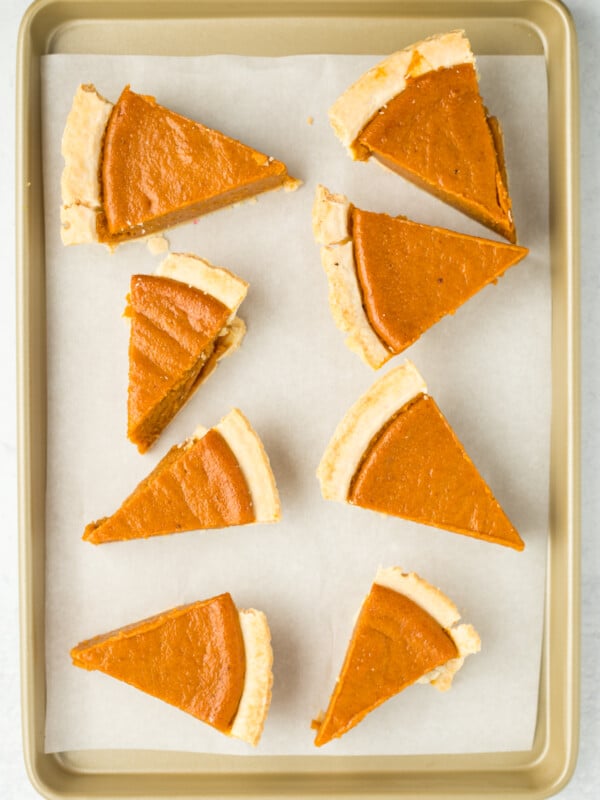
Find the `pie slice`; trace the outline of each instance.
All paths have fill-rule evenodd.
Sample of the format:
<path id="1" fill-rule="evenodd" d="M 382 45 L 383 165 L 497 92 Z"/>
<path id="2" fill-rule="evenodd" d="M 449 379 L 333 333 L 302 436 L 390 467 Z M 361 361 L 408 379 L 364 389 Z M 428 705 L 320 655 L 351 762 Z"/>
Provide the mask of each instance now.
<path id="1" fill-rule="evenodd" d="M 480 639 L 472 625 L 455 625 L 460 618 L 457 608 L 444 594 L 414 573 L 405 573 L 399 566 L 378 570 L 369 594 L 363 602 L 345 658 L 326 712 L 313 726 L 317 729 L 315 745 L 320 746 L 344 734 L 359 723 L 368 713 L 415 682 L 430 683 L 440 691 L 449 690 L 454 676 L 463 664 L 465 657 L 480 651 Z"/>
<path id="2" fill-rule="evenodd" d="M 321 245 L 321 259 L 328 278 L 330 307 L 337 327 L 349 334 L 345 342 L 373 368 L 378 368 L 390 358 L 404 350 L 444 316 L 452 313 L 482 288 L 502 276 L 504 272 L 527 255 L 529 249 L 413 222 L 405 218 L 361 210 L 351 205 L 345 195 L 335 194 L 318 185 L 313 210 L 313 227 L 315 238 Z"/>
<path id="3" fill-rule="evenodd" d="M 524 549 L 524 543 L 479 473 L 432 397 L 427 394 L 427 387 L 413 364 L 407 361 L 382 377 L 353 405 L 339 424 L 323 456 L 317 472 L 323 498 L 347 502 L 368 509 L 520 550 Z"/>
<path id="4" fill-rule="evenodd" d="M 255 523 L 279 521 L 281 515 L 278 493 L 268 457 L 260 440 L 248 421 L 238 409 L 233 409 L 215 427 L 208 430 L 199 427 L 192 436 L 180 445 L 173 446 L 153 470 L 134 490 L 113 515 L 88 524 L 82 538 L 94 544 L 135 539 L 193 530 L 218 528 Z"/>
<path id="5" fill-rule="evenodd" d="M 87 670 L 98 670 L 188 713 L 223 733 L 256 745 L 260 739 L 271 700 L 272 674 L 272 654 L 269 628 L 264 613 L 253 609 L 238 610 L 228 592 L 216 597 L 173 609 L 83 642 L 71 650 L 72 664 Z"/>
<path id="6" fill-rule="evenodd" d="M 371 157 L 514 243 L 516 238 L 507 183 L 501 130 L 497 120 L 489 116 L 480 96 L 474 56 L 463 30 L 429 37 L 393 54 L 367 72 L 338 99 L 330 110 L 330 120 L 336 134 L 355 159 L 365 160 Z"/>
<path id="7" fill-rule="evenodd" d="M 283 163 L 223 134 L 184 117 L 157 104 L 153 97 L 133 93 L 127 85 L 114 106 L 97 92 L 93 85 L 80 85 L 76 93 L 63 135 L 62 152 L 65 163 L 62 178 L 62 241 L 65 245 L 99 241 L 113 247 L 124 240 L 137 238 L 158 232 L 265 191 L 281 187 L 294 190 L 300 183 L 289 176 Z"/>
<path id="8" fill-rule="evenodd" d="M 215 368 L 218 361 L 238 347 L 245 333 L 245 324 L 235 315 L 247 292 L 248 284 L 227 270 L 213 266 L 198 257 L 184 254 L 170 254 L 160 265 L 155 275 L 132 275 L 126 315 L 131 319 L 129 353 L 128 436 L 142 454 L 147 450 L 199 386 Z"/>

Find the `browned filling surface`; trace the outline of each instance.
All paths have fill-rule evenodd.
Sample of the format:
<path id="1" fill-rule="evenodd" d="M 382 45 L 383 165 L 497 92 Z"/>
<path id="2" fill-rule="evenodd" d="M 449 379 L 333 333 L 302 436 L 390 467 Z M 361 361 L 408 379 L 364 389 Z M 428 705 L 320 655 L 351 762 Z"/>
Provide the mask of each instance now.
<path id="1" fill-rule="evenodd" d="M 447 314 L 452 313 L 482 288 L 495 280 L 527 254 L 528 249 L 476 237 L 467 236 L 443 229 L 419 224 L 400 217 L 395 218 L 354 208 L 352 212 L 352 233 L 356 267 L 366 313 L 372 327 L 385 344 L 394 352 L 399 353 L 419 338 L 421 334 Z"/>
<path id="2" fill-rule="evenodd" d="M 283 184 L 288 178 L 285 165 L 233 139 L 162 107 L 152 97 L 136 94 L 126 87 L 112 110 L 105 134 L 101 170 L 101 180 L 104 214 L 98 217 L 98 234 L 101 241 L 114 242 L 155 232 L 184 222 L 205 213 Z"/>
<path id="3" fill-rule="evenodd" d="M 345 733 L 361 721 L 372 710 L 435 668 L 458 656 L 458 652 L 454 641 L 431 615 L 407 597 L 386 587 L 374 584 L 361 609 L 334 692 L 323 720 L 315 725 L 318 729 L 315 743 L 318 747 Z"/>
<path id="4" fill-rule="evenodd" d="M 349 502 L 365 508 L 522 550 L 524 546 L 522 540 L 470 459 L 433 399 L 426 395 L 420 395 L 404 407 L 381 431 L 369 447 L 353 478 L 348 495 Z"/>
<path id="5" fill-rule="evenodd" d="M 497 121 L 493 132 L 479 92 L 475 68 L 471 63 L 428 72 L 408 80 L 405 89 L 376 114 L 359 134 L 357 144 L 396 171 L 514 242 L 515 238 L 514 226 L 509 215 L 511 204 L 506 183 L 502 153 L 498 154 L 495 141 L 500 137 Z"/>
<path id="6" fill-rule="evenodd" d="M 231 312 L 225 305 L 211 295 L 181 282 L 160 276 L 134 275 L 131 280 L 128 313 L 131 318 L 129 352 L 128 435 L 141 452 L 145 452 L 192 394 L 206 365 L 214 351 L 215 341 L 225 327 Z"/>
<path id="7" fill-rule="evenodd" d="M 73 663 L 84 669 L 101 671 L 186 712 L 225 733 L 231 728 L 240 703 L 245 677 L 245 653 L 238 612 L 229 593 L 170 611 L 81 643 L 71 651 Z"/>
<path id="8" fill-rule="evenodd" d="M 234 454 L 225 440 L 216 430 L 211 429 L 201 438 L 182 446 L 174 446 L 112 516 L 90 523 L 86 528 L 82 538 L 95 544 L 134 539 L 199 529 L 217 528 L 250 523 L 255 520 L 252 498 L 245 476 Z"/>

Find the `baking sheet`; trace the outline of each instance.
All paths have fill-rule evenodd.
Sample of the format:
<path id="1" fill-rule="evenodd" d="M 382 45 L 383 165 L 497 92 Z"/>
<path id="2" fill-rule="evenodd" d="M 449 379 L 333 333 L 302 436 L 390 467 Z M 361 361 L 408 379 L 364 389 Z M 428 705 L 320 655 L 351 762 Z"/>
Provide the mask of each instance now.
<path id="1" fill-rule="evenodd" d="M 310 229 L 310 208 L 317 181 L 348 195 L 356 205 L 492 237 L 475 223 L 373 164 L 352 164 L 328 127 L 326 110 L 334 98 L 379 57 L 331 56 L 255 59 L 228 56 L 187 59 L 51 56 L 42 59 L 48 320 L 47 657 L 46 751 L 125 747 L 232 753 L 399 754 L 530 749 L 536 720 L 547 536 L 550 388 L 550 300 L 548 238 L 547 144 L 545 126 L 523 132 L 525 119 L 546 119 L 546 77 L 543 57 L 480 57 L 482 96 L 503 124 L 511 189 L 520 241 L 532 249 L 527 260 L 426 334 L 407 354 L 415 361 L 441 407 L 526 541 L 523 554 L 321 500 L 314 470 L 340 416 L 377 376 L 347 350 L 328 313 L 326 284 Z M 141 242 L 124 246 L 111 256 L 101 247 L 62 248 L 59 235 L 60 137 L 77 83 L 93 81 L 106 97 L 116 99 L 125 81 L 169 106 L 284 160 L 305 185 L 295 194 L 273 193 L 168 233 L 172 251 L 192 251 L 236 271 L 252 285 L 240 312 L 249 329 L 241 351 L 225 361 L 163 435 L 155 449 L 142 458 L 126 439 L 127 326 L 121 315 L 131 273 L 153 271 L 158 261 Z M 270 716 L 258 751 L 227 739 L 186 715 L 100 674 L 87 674 L 72 667 L 67 651 L 81 639 L 171 607 L 229 590 L 240 607 L 254 606 L 267 612 L 273 633 L 275 684 Z M 379 565 L 398 564 L 441 586 L 482 634 L 483 652 L 467 662 L 450 693 L 442 696 L 428 686 L 414 686 L 380 708 L 343 739 L 316 751 L 308 722 L 327 701 L 341 663 L 356 611 Z M 95 548 L 79 540 L 86 522 L 111 512 L 174 442 L 184 439 L 198 423 L 212 425 L 234 405 L 240 406 L 260 433 L 270 456 L 282 497 L 284 520 L 278 525 L 186 534 Z"/>

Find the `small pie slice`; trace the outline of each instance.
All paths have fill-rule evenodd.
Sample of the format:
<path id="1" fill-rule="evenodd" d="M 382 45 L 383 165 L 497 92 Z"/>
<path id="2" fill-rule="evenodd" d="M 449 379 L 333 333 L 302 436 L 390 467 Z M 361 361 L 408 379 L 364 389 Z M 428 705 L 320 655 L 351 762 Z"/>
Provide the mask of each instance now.
<path id="1" fill-rule="evenodd" d="M 480 638 L 471 624 L 455 626 L 460 617 L 456 606 L 440 591 L 414 573 L 405 573 L 399 566 L 378 570 L 369 594 L 363 602 L 344 661 L 326 712 L 313 726 L 317 729 L 315 745 L 321 746 L 344 734 L 359 723 L 368 713 L 415 682 L 429 683 L 442 692 L 449 689 L 455 674 L 462 667 L 465 657 L 480 651 Z"/>
<path id="2" fill-rule="evenodd" d="M 407 361 L 382 377 L 353 405 L 339 424 L 323 456 L 317 472 L 323 498 L 345 502 L 368 509 L 520 550 L 524 549 L 523 541 L 471 460 L 432 397 L 427 394 L 426 384 L 412 363 Z"/>
<path id="3" fill-rule="evenodd" d="M 160 265 L 155 275 L 132 275 L 126 314 L 130 319 L 128 411 L 128 436 L 142 454 L 147 450 L 199 386 L 215 368 L 219 360 L 237 349 L 245 333 L 245 324 L 235 315 L 247 292 L 248 284 L 227 270 L 213 266 L 196 256 L 183 254 L 170 254 Z"/>
<path id="4" fill-rule="evenodd" d="M 279 497 L 268 457 L 258 436 L 242 413 L 234 408 L 214 427 L 208 430 L 199 426 L 194 434 L 180 445 L 173 446 L 147 477 L 143 479 L 115 513 L 87 525 L 82 538 L 94 544 L 135 539 L 193 530 L 218 528 L 255 523 L 279 521 L 281 515 Z"/>
<path id="5" fill-rule="evenodd" d="M 353 158 L 363 160 L 373 157 L 380 163 L 438 197 L 514 243 L 516 238 L 507 183 L 501 130 L 497 119 L 489 117 L 480 95 L 474 56 L 464 32 L 459 30 L 430 37 L 393 54 L 367 72 L 336 101 L 329 114 L 332 127 Z"/>
<path id="6" fill-rule="evenodd" d="M 99 241 L 113 247 L 125 240 L 146 236 L 189 221 L 202 215 L 274 188 L 296 189 L 300 182 L 289 176 L 283 163 L 221 133 L 160 106 L 153 97 L 137 94 L 127 86 L 114 106 L 89 84 L 78 87 L 63 135 L 62 150 L 65 164 L 62 176 L 61 235 L 65 245 Z"/>
<path id="7" fill-rule="evenodd" d="M 481 289 L 498 278 L 527 255 L 529 249 L 413 222 L 405 218 L 362 210 L 352 206 L 344 195 L 331 193 L 325 186 L 318 186 L 313 207 L 313 228 L 315 239 L 322 244 L 321 257 L 328 280 L 330 305 L 336 326 L 348 334 L 346 344 L 375 369 L 412 344 L 428 329 L 446 315 L 452 313 Z"/>
<path id="8" fill-rule="evenodd" d="M 272 674 L 272 653 L 269 628 L 264 613 L 253 609 L 238 610 L 228 592 L 216 597 L 173 609 L 83 642 L 71 650 L 73 665 L 88 670 L 98 670 L 182 710 L 223 733 L 256 745 L 260 739 L 271 700 Z"/>

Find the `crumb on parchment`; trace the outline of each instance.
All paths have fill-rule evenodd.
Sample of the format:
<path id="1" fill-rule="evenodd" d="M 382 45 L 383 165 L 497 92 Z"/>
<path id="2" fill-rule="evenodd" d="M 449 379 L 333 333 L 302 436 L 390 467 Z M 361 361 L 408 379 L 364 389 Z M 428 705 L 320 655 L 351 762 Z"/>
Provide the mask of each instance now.
<path id="1" fill-rule="evenodd" d="M 169 243 L 167 239 L 161 235 L 150 237 L 147 241 L 147 246 L 149 251 L 154 255 L 158 255 L 167 252 L 169 248 Z"/>

